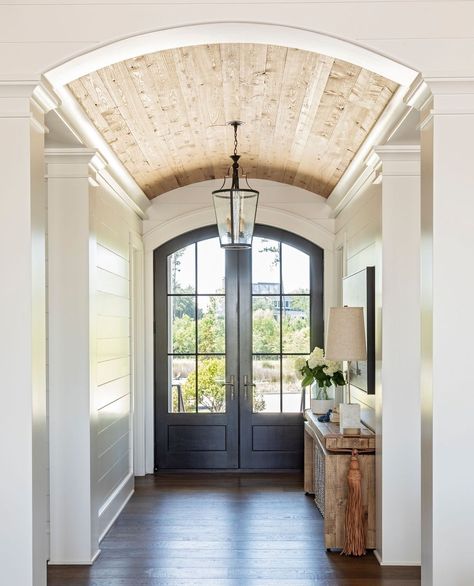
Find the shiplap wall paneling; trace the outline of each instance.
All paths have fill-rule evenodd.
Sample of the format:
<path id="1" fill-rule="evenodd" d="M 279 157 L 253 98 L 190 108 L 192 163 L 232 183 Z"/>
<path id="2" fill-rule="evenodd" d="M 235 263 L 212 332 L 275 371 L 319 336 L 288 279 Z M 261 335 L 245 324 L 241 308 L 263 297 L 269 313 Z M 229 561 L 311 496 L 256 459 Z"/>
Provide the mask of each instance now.
<path id="1" fill-rule="evenodd" d="M 381 185 L 373 185 L 360 197 L 362 198 L 339 216 L 336 222 L 336 248 L 344 249 L 343 255 L 345 260 L 344 275 L 350 275 L 369 266 L 375 266 L 376 276 L 376 316 L 380 314 L 380 290 L 377 294 L 377 283 L 380 283 L 381 263 L 380 253 L 381 237 Z M 368 395 L 354 387 L 351 391 L 351 399 L 361 404 L 361 416 L 364 422 L 374 430 L 376 425 L 375 412 L 375 395 Z M 376 354 L 377 358 L 376 375 L 376 389 L 380 390 L 380 357 L 381 351 L 380 320 L 376 319 Z M 338 287 L 342 288 L 342 281 Z"/>
<path id="2" fill-rule="evenodd" d="M 96 292 L 95 296 L 97 345 L 95 405 L 97 412 L 97 481 L 96 494 L 99 510 L 99 531 L 102 536 L 133 490 L 131 440 L 132 423 L 131 368 L 131 355 L 130 270 L 129 248 L 130 232 L 139 233 L 141 228 L 139 220 L 119 202 L 111 197 L 100 187 L 94 190 L 93 207 L 93 224 L 96 243 Z"/>

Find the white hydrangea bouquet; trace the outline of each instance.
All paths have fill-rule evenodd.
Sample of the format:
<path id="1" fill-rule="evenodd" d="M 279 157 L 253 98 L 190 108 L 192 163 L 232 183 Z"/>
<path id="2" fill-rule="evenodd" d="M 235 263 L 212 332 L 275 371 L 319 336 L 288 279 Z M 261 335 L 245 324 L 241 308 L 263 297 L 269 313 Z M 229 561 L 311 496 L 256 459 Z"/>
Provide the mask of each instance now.
<path id="1" fill-rule="evenodd" d="M 295 367 L 299 377 L 301 378 L 301 386 L 305 387 L 315 382 L 318 387 L 318 393 L 315 399 L 322 400 L 329 400 L 328 389 L 333 384 L 336 386 L 342 386 L 346 384 L 341 363 L 326 359 L 323 348 L 315 347 L 307 359 L 300 357 L 295 361 Z"/>

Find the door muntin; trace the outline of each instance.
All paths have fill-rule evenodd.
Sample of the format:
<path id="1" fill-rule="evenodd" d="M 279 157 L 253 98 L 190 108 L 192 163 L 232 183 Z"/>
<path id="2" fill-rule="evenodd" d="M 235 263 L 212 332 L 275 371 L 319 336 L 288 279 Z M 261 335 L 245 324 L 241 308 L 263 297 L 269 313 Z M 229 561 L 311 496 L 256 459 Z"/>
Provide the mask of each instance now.
<path id="1" fill-rule="evenodd" d="M 229 333 L 235 328 L 235 324 L 229 328 L 227 322 L 236 319 L 235 301 L 227 298 L 228 281 L 233 289 L 232 279 L 226 278 L 226 252 L 220 248 L 216 228 L 211 227 L 183 235 L 157 249 L 154 256 L 155 304 L 155 460 L 157 468 L 232 468 L 238 465 L 238 447 L 236 385 L 236 364 L 237 348 Z"/>
<path id="2" fill-rule="evenodd" d="M 225 251 L 219 248 L 215 226 L 188 233 L 155 250 L 155 328 L 155 376 L 156 390 L 155 429 L 157 466 L 173 468 L 282 468 L 301 467 L 302 435 L 301 392 L 294 368 L 295 357 L 308 354 L 314 344 L 322 344 L 323 336 L 323 250 L 307 241 L 284 231 L 257 225 L 252 251 Z"/>

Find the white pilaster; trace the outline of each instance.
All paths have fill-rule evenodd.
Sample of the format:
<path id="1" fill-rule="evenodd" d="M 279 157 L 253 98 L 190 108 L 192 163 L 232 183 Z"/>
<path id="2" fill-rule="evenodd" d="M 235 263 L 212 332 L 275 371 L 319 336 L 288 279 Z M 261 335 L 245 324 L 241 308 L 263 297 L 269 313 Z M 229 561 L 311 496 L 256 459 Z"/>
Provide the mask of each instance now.
<path id="1" fill-rule="evenodd" d="M 377 486 L 378 509 L 381 513 L 378 518 L 377 535 L 377 552 L 383 565 L 420 565 L 420 312 L 420 146 L 379 146 L 376 151 L 382 162 L 382 362 L 381 370 L 382 391 L 377 400 L 378 471 Z"/>
<path id="2" fill-rule="evenodd" d="M 50 441 L 51 549 L 50 564 L 90 564 L 99 552 L 96 523 L 97 513 L 93 499 L 95 485 L 93 449 L 94 438 L 91 429 L 93 386 L 91 367 L 91 310 L 90 305 L 91 269 L 91 256 L 95 248 L 90 241 L 90 163 L 96 151 L 85 149 L 48 149 L 46 153 L 48 198 L 48 274 L 49 326 L 49 385 Z"/>
<path id="3" fill-rule="evenodd" d="M 423 107 L 421 141 L 422 181 L 422 385 L 422 586 L 469 586 L 473 579 L 472 530 L 474 518 L 472 444 L 474 396 L 470 380 L 473 351 L 472 333 L 474 326 L 474 266 L 472 259 L 474 248 L 474 80 L 427 80 L 433 98 Z"/>
<path id="4" fill-rule="evenodd" d="M 0 82 L 0 216 L 2 223 L 0 234 L 0 264 L 2 268 L 2 283 L 0 289 L 0 358 L 2 414 L 0 428 L 0 459 L 3 479 L 0 485 L 0 560 L 2 583 L 26 586 L 44 586 L 46 582 L 47 535 L 46 530 L 47 474 L 45 299 L 45 217 L 46 209 L 43 172 L 44 114 L 48 108 L 39 95 L 37 83 L 32 82 L 12 85 Z"/>

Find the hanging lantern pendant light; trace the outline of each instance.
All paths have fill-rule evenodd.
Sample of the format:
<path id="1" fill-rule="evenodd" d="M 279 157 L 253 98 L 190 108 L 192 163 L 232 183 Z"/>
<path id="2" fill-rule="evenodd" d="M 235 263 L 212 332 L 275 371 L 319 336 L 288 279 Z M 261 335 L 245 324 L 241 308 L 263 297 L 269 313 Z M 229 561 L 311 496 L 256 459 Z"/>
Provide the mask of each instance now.
<path id="1" fill-rule="evenodd" d="M 240 188 L 239 167 L 239 161 L 240 157 L 237 153 L 238 146 L 237 133 L 238 127 L 244 123 L 240 121 L 232 121 L 227 124 L 234 127 L 234 153 L 229 157 L 233 160 L 232 167 L 231 188 L 224 188 L 228 177 L 225 177 L 222 187 L 212 192 L 214 206 L 221 247 L 232 249 L 250 248 L 252 243 L 259 192 L 251 188 L 246 178 L 247 188 Z"/>

